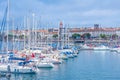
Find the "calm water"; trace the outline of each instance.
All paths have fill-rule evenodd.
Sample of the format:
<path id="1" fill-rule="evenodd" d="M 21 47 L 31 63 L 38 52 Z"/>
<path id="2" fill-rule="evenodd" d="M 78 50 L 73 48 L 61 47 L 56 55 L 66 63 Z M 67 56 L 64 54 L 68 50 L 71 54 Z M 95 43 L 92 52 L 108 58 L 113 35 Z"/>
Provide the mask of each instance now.
<path id="1" fill-rule="evenodd" d="M 30 75 L 12 75 L 12 77 L 10 79 L 2 78 L 0 80 L 120 80 L 120 54 L 114 52 L 104 51 L 80 51 L 80 52 L 77 58 L 66 60 L 68 61 L 64 61 L 64 63 L 59 65 L 55 65 L 55 68 L 49 69 L 40 69 L 38 74 Z"/>

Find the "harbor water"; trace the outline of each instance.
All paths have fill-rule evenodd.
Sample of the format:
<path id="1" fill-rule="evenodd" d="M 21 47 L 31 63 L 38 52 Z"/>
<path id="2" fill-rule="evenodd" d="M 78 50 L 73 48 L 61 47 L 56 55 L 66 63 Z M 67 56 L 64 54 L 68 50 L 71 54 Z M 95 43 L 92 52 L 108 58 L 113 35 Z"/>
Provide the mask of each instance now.
<path id="1" fill-rule="evenodd" d="M 120 54 L 119 54 L 115 52 L 105 51 L 101 51 L 85 50 L 81 50 L 83 51 L 79 51 L 78 57 L 74 58 L 70 58 L 70 59 L 64 61 L 62 64 L 57 65 L 56 64 L 54 68 L 44 69 L 46 68 L 39 69 L 38 73 L 36 74 L 12 74 L 10 78 L 2 77 L 1 76 L 0 80 L 120 80 Z"/>

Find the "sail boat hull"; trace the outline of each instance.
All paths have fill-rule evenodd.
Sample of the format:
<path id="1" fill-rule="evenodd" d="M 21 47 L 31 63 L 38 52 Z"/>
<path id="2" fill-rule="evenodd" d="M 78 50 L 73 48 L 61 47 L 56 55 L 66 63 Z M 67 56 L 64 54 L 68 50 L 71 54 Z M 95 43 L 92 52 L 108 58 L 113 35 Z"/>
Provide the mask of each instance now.
<path id="1" fill-rule="evenodd" d="M 16 66 L 10 65 L 10 68 L 8 70 L 8 65 L 1 65 L 0 68 L 0 72 L 4 73 L 8 73 L 19 74 L 33 74 L 37 72 L 33 69 L 29 67 L 25 66 Z"/>

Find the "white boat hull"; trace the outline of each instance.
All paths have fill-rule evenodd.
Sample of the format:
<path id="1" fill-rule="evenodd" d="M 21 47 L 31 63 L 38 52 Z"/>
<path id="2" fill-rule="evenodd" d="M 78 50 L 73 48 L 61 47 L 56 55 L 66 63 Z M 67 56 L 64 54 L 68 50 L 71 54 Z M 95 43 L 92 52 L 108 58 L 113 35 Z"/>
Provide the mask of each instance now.
<path id="1" fill-rule="evenodd" d="M 6 65 L 1 65 L 0 68 L 0 72 L 4 73 L 8 73 L 19 74 L 31 74 L 36 73 L 36 71 L 29 67 L 28 67 L 24 66 L 26 67 L 20 66 L 12 66 L 11 64 L 10 69 L 11 70 L 8 70 L 8 66 Z"/>
<path id="2" fill-rule="evenodd" d="M 39 68 L 53 68 L 55 66 L 51 63 L 38 63 L 37 66 Z"/>

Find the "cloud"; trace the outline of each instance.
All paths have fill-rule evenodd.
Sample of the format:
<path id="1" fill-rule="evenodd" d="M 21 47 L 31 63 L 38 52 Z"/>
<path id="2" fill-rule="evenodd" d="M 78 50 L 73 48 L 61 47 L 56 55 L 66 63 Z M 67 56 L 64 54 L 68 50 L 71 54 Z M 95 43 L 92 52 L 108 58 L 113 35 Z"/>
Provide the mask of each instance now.
<path id="1" fill-rule="evenodd" d="M 106 10 L 102 9 L 104 10 L 93 10 L 87 11 L 82 14 L 85 16 L 114 16 L 120 14 L 120 11 L 118 10 Z"/>
<path id="2" fill-rule="evenodd" d="M 120 7 L 119 5 L 120 1 L 118 0 L 84 0 L 10 0 L 10 10 L 11 16 L 15 18 L 15 20 L 19 23 L 18 21 L 23 21 L 23 17 L 26 16 L 32 16 L 32 13 L 35 13 L 37 17 L 38 18 L 42 17 L 41 18 L 42 23 L 48 23 L 57 24 L 60 20 L 64 22 L 66 24 L 76 25 L 77 24 L 91 24 L 98 23 L 111 25 L 114 24 L 119 24 L 119 16 L 120 12 L 119 7 Z M 0 12 L 1 16 L 4 11 L 4 8 L 1 8 L 1 6 L 5 6 L 5 1 L 3 0 L 0 3 Z"/>

